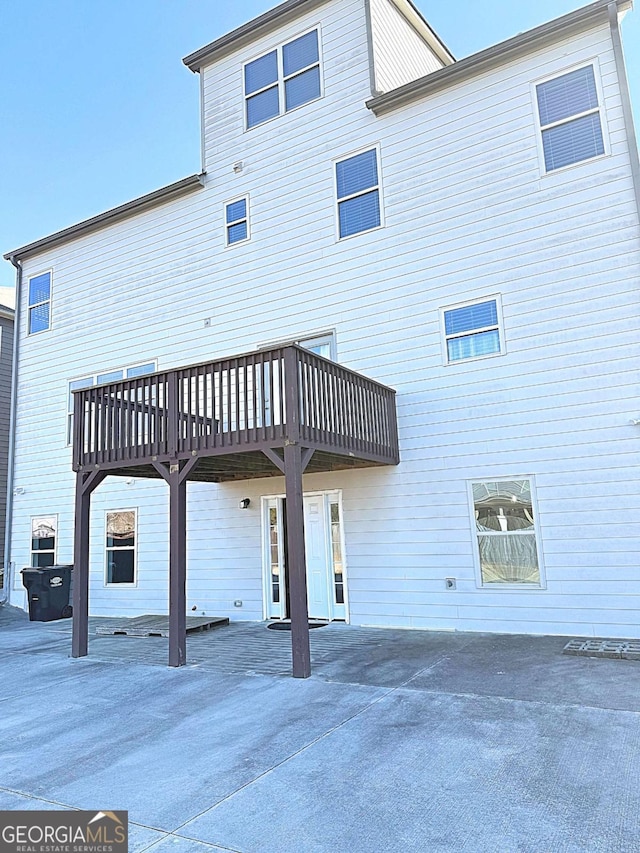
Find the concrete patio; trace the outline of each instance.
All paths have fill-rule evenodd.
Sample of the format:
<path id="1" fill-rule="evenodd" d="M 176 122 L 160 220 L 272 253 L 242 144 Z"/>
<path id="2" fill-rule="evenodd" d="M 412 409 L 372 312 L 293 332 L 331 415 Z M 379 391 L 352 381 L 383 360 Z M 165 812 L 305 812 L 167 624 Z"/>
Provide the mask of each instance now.
<path id="1" fill-rule="evenodd" d="M 1 711 L 0 809 L 128 809 L 132 851 L 188 853 L 221 850 L 243 853 L 437 853 L 443 851 L 486 853 L 629 853 L 640 849 L 640 662 L 562 656 L 565 638 L 361 629 L 334 624 L 311 632 L 313 676 L 306 680 L 290 679 L 290 635 L 250 623 L 188 636 L 188 666 L 168 669 L 166 639 L 95 636 L 92 622 L 89 658 L 70 659 L 70 621 L 31 624 L 22 612 L 0 607 Z"/>

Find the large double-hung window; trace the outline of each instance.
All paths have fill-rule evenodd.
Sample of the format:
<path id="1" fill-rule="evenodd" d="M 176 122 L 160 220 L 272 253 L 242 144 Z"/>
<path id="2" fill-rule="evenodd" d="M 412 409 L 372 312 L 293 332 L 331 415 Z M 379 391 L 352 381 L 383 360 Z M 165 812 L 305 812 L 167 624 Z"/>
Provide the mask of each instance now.
<path id="1" fill-rule="evenodd" d="M 590 64 L 541 83 L 535 87 L 545 169 L 546 173 L 605 154 L 605 147 L 600 104 L 594 66 Z"/>
<path id="2" fill-rule="evenodd" d="M 244 65 L 244 87 L 246 126 L 249 129 L 316 99 L 321 96 L 320 54 L 318 30 L 315 29 L 291 41 Z"/>
<path id="3" fill-rule="evenodd" d="M 338 230 L 340 239 L 379 227 L 381 222 L 380 185 L 378 155 L 377 147 L 337 161 L 335 167 L 338 214 Z"/>

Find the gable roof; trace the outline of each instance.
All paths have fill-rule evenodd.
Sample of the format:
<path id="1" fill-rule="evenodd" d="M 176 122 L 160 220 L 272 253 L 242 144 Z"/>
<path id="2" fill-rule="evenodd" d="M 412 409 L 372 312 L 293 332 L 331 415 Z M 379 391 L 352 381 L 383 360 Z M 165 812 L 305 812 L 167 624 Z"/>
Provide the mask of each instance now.
<path id="1" fill-rule="evenodd" d="M 11 261 L 35 254 L 45 249 L 60 245 L 76 238 L 92 232 L 168 201 L 182 196 L 204 186 L 204 174 L 195 174 L 130 201 L 40 239 L 13 250 L 4 254 L 4 258 Z"/>
<path id="2" fill-rule="evenodd" d="M 250 21 L 190 54 L 183 59 L 184 64 L 194 72 L 198 72 L 204 66 L 232 51 L 248 43 L 295 18 L 329 1 L 327 0 L 287 0 Z M 419 24 L 421 30 L 420 35 L 427 38 L 445 61 L 453 61 L 453 57 L 442 41 L 432 29 L 414 4 L 409 0 L 390 0 L 402 11 L 401 7 L 404 6 L 412 24 Z"/>
<path id="3" fill-rule="evenodd" d="M 395 89 L 368 100 L 365 104 L 375 115 L 379 115 L 488 70 L 510 61 L 555 39 L 589 28 L 598 21 L 608 21 L 609 6 L 613 5 L 620 13 L 632 8 L 632 0 L 600 0 L 540 26 L 522 33 Z"/>

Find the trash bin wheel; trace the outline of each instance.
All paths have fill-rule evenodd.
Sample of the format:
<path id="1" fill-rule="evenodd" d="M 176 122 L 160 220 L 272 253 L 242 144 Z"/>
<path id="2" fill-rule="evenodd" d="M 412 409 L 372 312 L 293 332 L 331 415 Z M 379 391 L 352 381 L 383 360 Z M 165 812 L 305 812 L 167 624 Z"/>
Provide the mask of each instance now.
<path id="1" fill-rule="evenodd" d="M 71 605 L 67 605 L 62 608 L 61 614 L 62 618 L 67 618 L 71 617 L 73 613 L 73 609 Z"/>

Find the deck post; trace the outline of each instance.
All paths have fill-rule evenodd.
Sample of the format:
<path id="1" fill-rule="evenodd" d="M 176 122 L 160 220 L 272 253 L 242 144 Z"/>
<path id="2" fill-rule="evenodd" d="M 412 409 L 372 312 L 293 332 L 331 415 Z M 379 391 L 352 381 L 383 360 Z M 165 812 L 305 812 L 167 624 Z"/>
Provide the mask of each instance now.
<path id="1" fill-rule="evenodd" d="M 170 528 L 169 583 L 169 666 L 176 667 L 186 664 L 186 479 L 181 477 L 179 464 L 171 463 L 167 479 L 170 493 Z"/>
<path id="2" fill-rule="evenodd" d="M 289 580 L 293 678 L 308 678 L 311 673 L 308 615 L 303 494 L 303 455 L 300 443 L 300 398 L 297 350 L 293 347 L 287 347 L 284 352 L 285 384 L 285 413 L 287 438 L 284 448 L 284 461 L 287 532 L 287 565 Z"/>
<path id="3" fill-rule="evenodd" d="M 89 546 L 91 493 L 106 476 L 106 472 L 96 471 L 89 473 L 78 471 L 76 477 L 74 544 L 72 646 L 72 657 L 76 658 L 86 656 L 88 652 L 89 576 Z"/>

